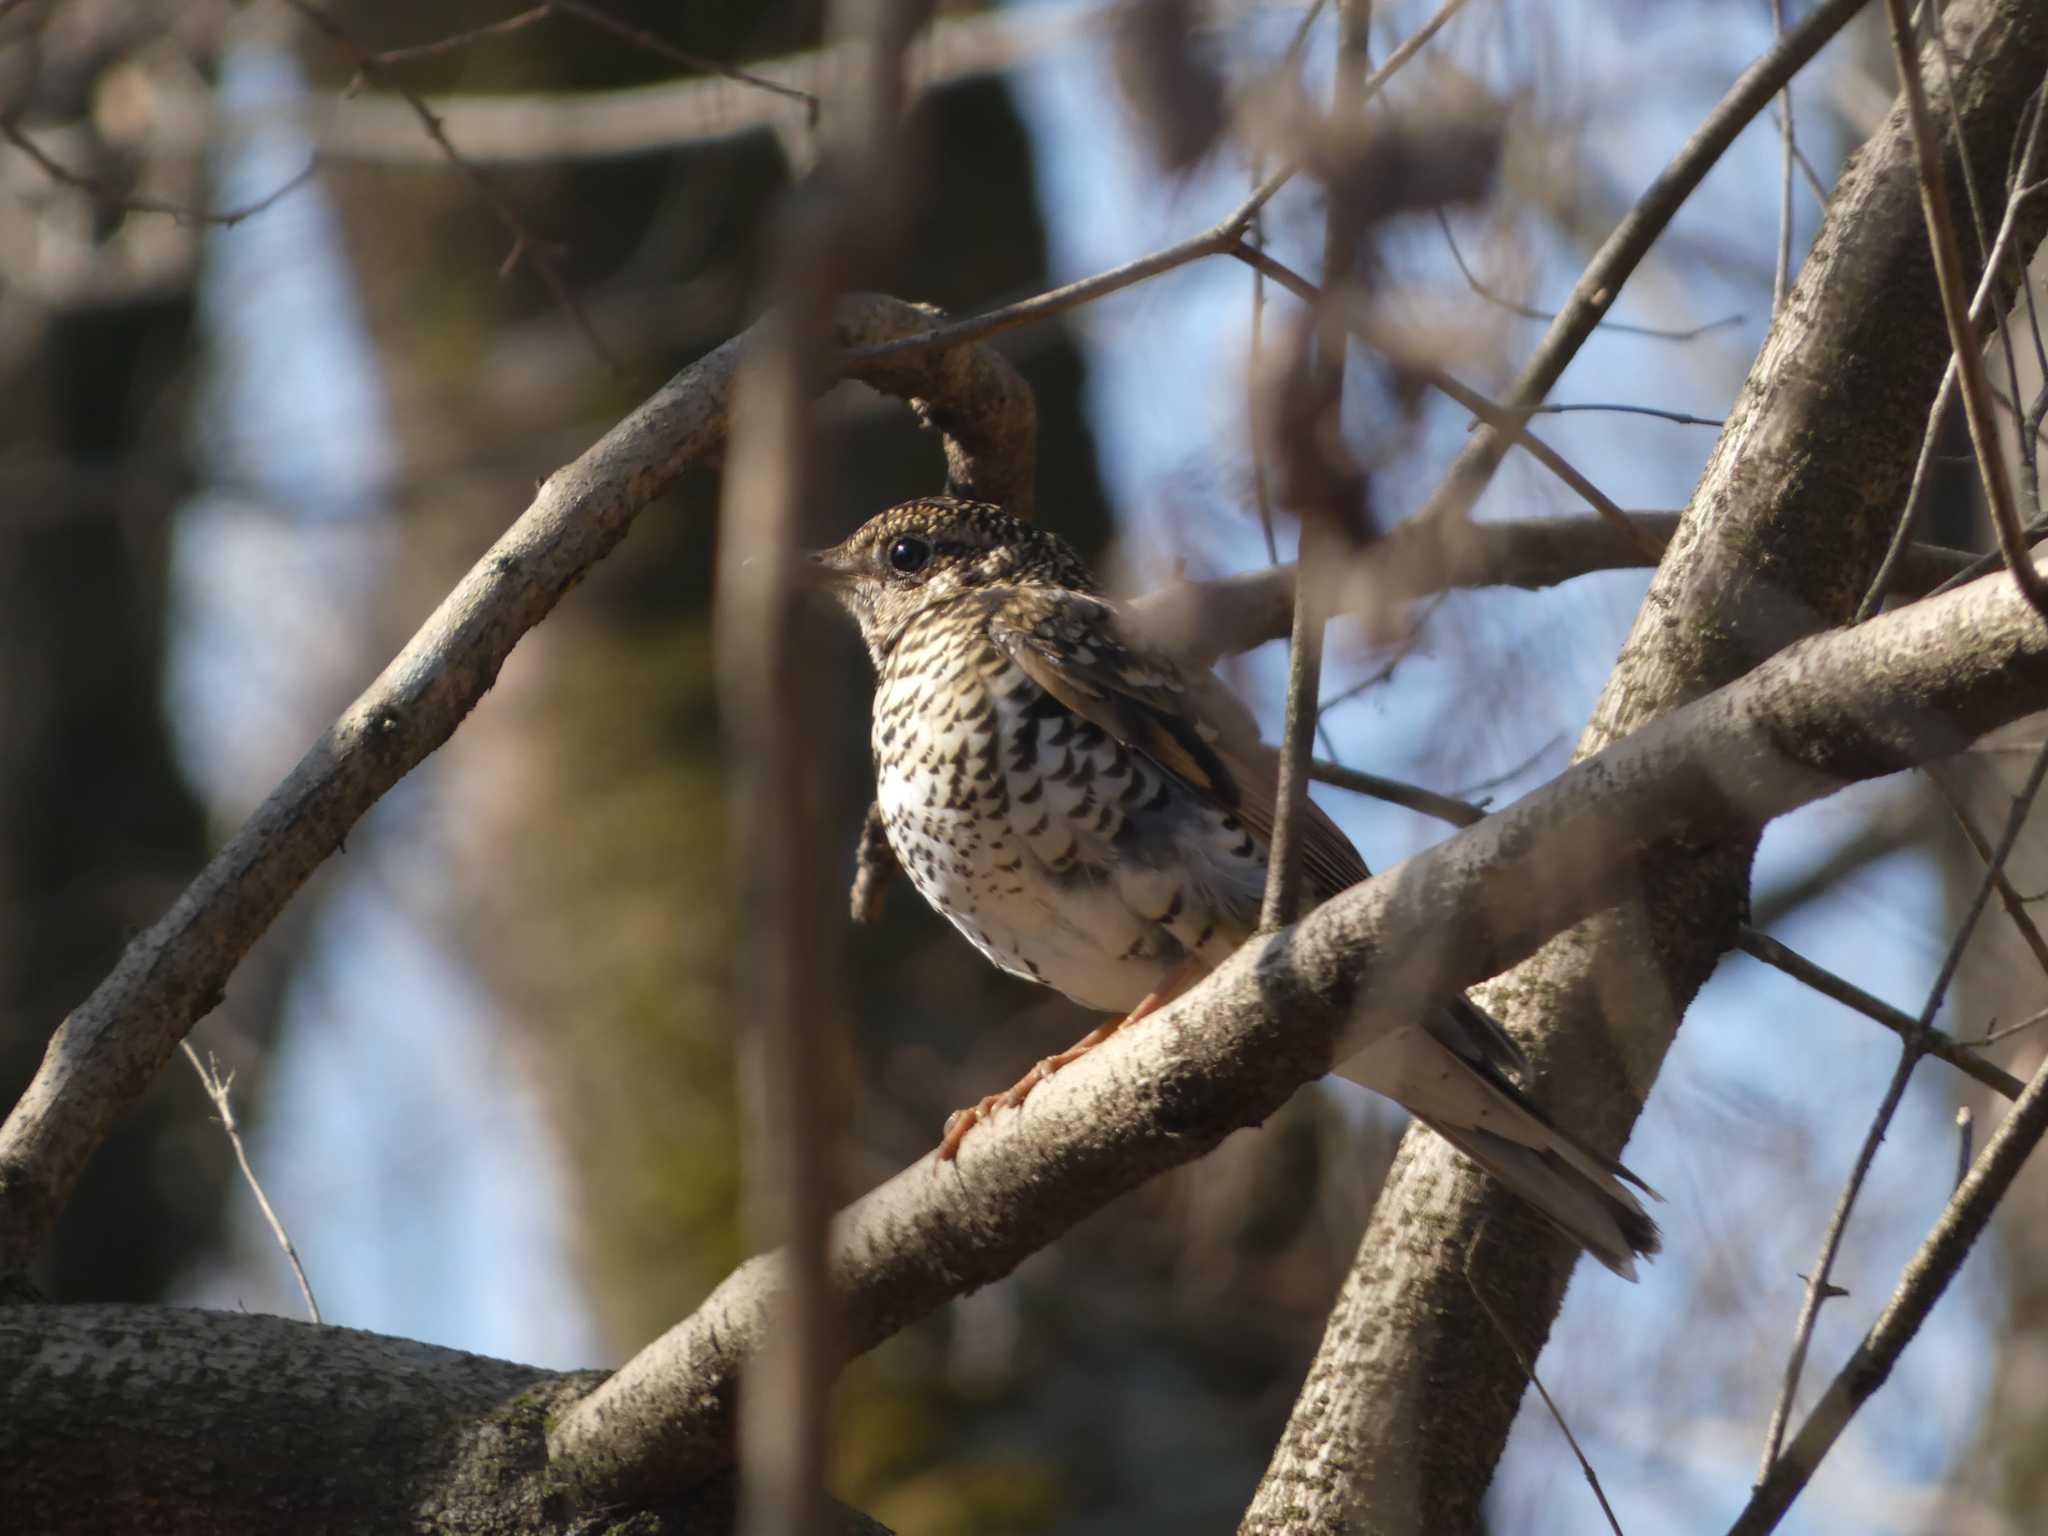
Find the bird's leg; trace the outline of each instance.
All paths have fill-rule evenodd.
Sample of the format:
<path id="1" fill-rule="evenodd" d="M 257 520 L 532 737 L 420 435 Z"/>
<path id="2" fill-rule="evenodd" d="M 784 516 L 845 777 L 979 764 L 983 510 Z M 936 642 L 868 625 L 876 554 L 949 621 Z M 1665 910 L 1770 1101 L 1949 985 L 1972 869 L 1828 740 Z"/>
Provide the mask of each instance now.
<path id="1" fill-rule="evenodd" d="M 1191 956 L 1183 959 L 1127 1014 L 1101 1024 L 1064 1051 L 1041 1060 L 1009 1089 L 986 1096 L 974 1106 L 954 1112 L 947 1120 L 937 1154 L 940 1161 L 952 1161 L 967 1133 L 998 1109 L 1020 1107 L 1035 1087 L 1060 1069 L 1092 1051 L 1116 1033 L 1176 999 L 1205 973 L 1205 968 Z"/>

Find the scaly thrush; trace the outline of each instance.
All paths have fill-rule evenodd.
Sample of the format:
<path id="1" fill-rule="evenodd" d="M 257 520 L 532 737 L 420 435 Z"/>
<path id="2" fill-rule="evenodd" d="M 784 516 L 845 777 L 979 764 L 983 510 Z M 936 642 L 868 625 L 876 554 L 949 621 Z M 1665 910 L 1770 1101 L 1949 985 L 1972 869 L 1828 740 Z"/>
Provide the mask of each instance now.
<path id="1" fill-rule="evenodd" d="M 1020 1104 L 1036 1082 L 1188 988 L 1256 930 L 1271 835 L 1278 762 L 1246 712 L 1211 673 L 1186 668 L 1126 638 L 1118 612 L 1065 541 L 987 505 L 934 496 L 879 514 L 837 547 L 811 556 L 816 573 L 857 620 L 879 676 L 872 726 L 879 803 L 892 851 L 919 891 L 996 965 L 1120 1017 L 949 1122 L 939 1155 L 952 1158 L 967 1131 L 998 1108 Z M 1395 1099 L 1534 1206 L 1611 1269 L 1632 1279 L 1635 1255 L 1656 1252 L 1658 1231 L 1628 1186 L 1648 1186 L 1552 1123 L 1507 1075 L 1527 1072 L 1525 1057 L 1495 1020 L 1464 999 L 1413 1026 L 1384 1035 L 1337 1070 Z M 1303 876 L 1316 902 L 1369 877 L 1363 860 L 1334 822 L 1308 805 Z"/>

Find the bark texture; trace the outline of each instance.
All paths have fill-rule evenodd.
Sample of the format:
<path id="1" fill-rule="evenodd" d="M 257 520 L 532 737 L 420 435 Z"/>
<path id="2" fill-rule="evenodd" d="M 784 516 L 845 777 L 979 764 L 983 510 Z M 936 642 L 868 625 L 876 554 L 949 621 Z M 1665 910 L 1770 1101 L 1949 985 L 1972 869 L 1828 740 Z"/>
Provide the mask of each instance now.
<path id="1" fill-rule="evenodd" d="M 625 1517 L 573 1517 L 546 1464 L 545 1426 L 601 1373 L 560 1374 L 403 1340 L 272 1317 L 176 1309 L 95 1305 L 0 1307 L 0 1463 L 10 1529 L 52 1533 L 148 1531 L 173 1536 L 430 1530 L 450 1536 L 593 1531 L 711 1535 L 732 1527 L 730 1480 L 717 1478 L 674 1504 Z M 828 1528 L 845 1536 L 873 1536 L 884 1528 L 842 1508 Z"/>

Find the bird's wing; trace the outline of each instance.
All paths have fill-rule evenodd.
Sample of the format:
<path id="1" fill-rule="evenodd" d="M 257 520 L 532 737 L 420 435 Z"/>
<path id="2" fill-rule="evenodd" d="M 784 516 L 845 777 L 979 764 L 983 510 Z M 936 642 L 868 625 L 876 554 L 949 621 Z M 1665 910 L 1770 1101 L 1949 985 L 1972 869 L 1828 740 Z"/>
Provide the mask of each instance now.
<path id="1" fill-rule="evenodd" d="M 1027 624 L 1013 602 L 989 622 L 990 637 L 1039 688 L 1075 714 L 1149 760 L 1192 796 L 1235 816 L 1267 847 L 1272 842 L 1278 780 L 1278 754 L 1259 740 L 1251 717 L 1211 673 L 1185 671 L 1168 658 L 1130 645 L 1120 636 L 1114 606 L 1081 593 L 1035 594 Z M 1370 872 L 1349 839 L 1312 800 L 1306 806 L 1303 869 L 1319 901 L 1367 878 Z"/>
<path id="2" fill-rule="evenodd" d="M 1049 696 L 1156 765 L 1191 794 L 1235 815 L 1268 848 L 1272 842 L 1279 754 L 1260 740 L 1251 715 L 1211 671 L 1180 668 L 1173 660 L 1124 641 L 1113 605 L 1088 595 L 1034 592 L 1030 604 L 990 597 L 989 631 L 996 644 Z M 1425 1022 L 1425 1028 L 1456 1054 L 1506 1072 L 1528 1073 L 1528 1058 L 1493 1017 L 1461 995 Z M 1364 859 L 1337 825 L 1311 799 L 1306 806 L 1304 868 L 1317 902 L 1370 877 Z"/>

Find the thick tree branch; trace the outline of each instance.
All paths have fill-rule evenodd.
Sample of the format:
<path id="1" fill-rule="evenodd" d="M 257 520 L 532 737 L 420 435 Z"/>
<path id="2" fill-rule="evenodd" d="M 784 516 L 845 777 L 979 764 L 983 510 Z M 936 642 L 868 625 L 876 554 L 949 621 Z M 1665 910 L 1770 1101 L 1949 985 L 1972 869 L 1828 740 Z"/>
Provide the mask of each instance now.
<path id="1" fill-rule="evenodd" d="M 2001 576 L 1795 647 L 1729 687 L 1660 720 L 1498 814 L 1326 904 L 1293 927 L 1248 946 L 1196 990 L 1041 1085 L 1024 1110 L 986 1124 L 949 1165 L 925 1158 L 839 1215 L 831 1258 L 851 1351 L 868 1348 L 950 1298 L 998 1279 L 1082 1218 L 1159 1171 L 1198 1157 L 1235 1129 L 1260 1122 L 1346 1049 L 1514 963 L 1568 925 L 1615 902 L 1670 857 L 1753 835 L 1756 825 L 1843 786 L 1957 751 L 1981 734 L 2048 704 L 2048 634 L 2009 578 Z M 680 1488 L 721 1468 L 731 1455 L 735 1380 L 777 1305 L 780 1260 L 763 1255 L 742 1266 L 687 1320 L 643 1351 L 561 1421 L 550 1442 L 560 1472 L 591 1498 L 628 1501 Z"/>
<path id="2" fill-rule="evenodd" d="M 161 920 L 130 943 L 113 972 L 55 1033 L 38 1073 L 0 1130 L 0 1275 L 23 1269 L 47 1235 L 76 1180 L 113 1121 L 152 1080 L 193 1024 L 216 1006 L 234 968 L 312 872 L 334 852 L 376 800 L 445 740 L 490 687 L 512 648 L 624 535 L 633 520 L 681 471 L 721 441 L 736 368 L 751 344 L 749 333 L 724 344 L 675 377 L 574 462 L 549 478 L 534 501 L 452 592 L 403 650 L 222 848 Z M 931 402 L 926 415 L 943 431 L 956 478 L 1028 498 L 1033 447 L 1027 387 L 1003 359 L 984 349 L 961 349 L 931 361 L 897 359 L 856 374 L 884 390 Z M 848 376 L 846 352 L 929 327 L 929 311 L 871 294 L 844 301 L 836 327 L 834 376 Z"/>
<path id="3" fill-rule="evenodd" d="M 133 1530 L 254 1536 L 430 1530 L 448 1536 L 586 1536 L 625 1529 L 643 1536 L 720 1536 L 733 1530 L 734 1479 L 726 1475 L 621 1525 L 608 1514 L 578 1520 L 568 1514 L 545 1460 L 544 1426 L 590 1384 L 596 1373 L 559 1374 L 410 1341 L 262 1315 L 137 1306 L 0 1306 L 0 1477 L 9 1531 Z M 888 1536 L 876 1523 L 842 1507 L 821 1527 L 837 1536 Z"/>
<path id="4" fill-rule="evenodd" d="M 1449 532 L 1431 530 L 1411 519 L 1353 558 L 1341 587 L 1338 613 L 1355 612 L 1367 601 L 1378 608 L 1451 590 L 1504 585 L 1534 591 L 1599 571 L 1648 568 L 1653 562 L 1634 537 L 1597 515 L 1575 515 L 1469 522 Z M 1128 617 L 1151 644 L 1203 665 L 1289 634 L 1295 569 L 1287 563 L 1227 577 L 1176 583 L 1126 604 Z M 1930 544 L 1912 544 L 1893 576 L 1892 596 L 1923 597 L 1979 559 L 1973 553 Z M 1680 514 L 1667 511 L 1633 511 L 1626 514 L 1634 528 L 1651 536 L 1661 551 L 1678 528 Z"/>

